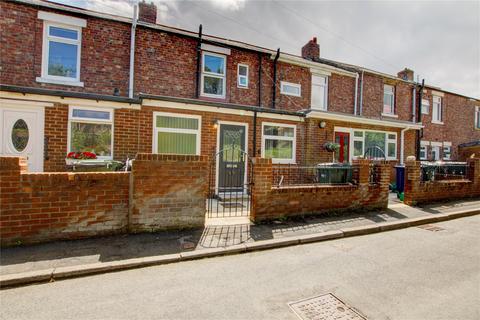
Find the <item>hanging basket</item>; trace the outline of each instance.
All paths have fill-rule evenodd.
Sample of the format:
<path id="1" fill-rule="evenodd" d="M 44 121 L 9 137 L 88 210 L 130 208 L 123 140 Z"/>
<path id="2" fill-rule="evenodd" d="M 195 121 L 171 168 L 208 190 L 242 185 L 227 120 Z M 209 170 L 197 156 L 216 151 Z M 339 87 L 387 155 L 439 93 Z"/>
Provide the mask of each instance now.
<path id="1" fill-rule="evenodd" d="M 340 147 L 340 145 L 336 143 L 330 142 L 326 142 L 328 143 L 325 143 L 323 147 L 324 147 L 325 150 L 329 152 L 333 152 L 337 151 Z"/>

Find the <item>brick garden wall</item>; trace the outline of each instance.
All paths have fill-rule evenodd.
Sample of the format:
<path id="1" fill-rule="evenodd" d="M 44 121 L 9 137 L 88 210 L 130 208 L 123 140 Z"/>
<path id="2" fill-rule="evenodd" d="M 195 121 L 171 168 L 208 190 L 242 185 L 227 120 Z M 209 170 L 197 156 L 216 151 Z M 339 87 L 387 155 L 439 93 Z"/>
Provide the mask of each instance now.
<path id="1" fill-rule="evenodd" d="M 207 156 L 193 156 L 146 154 L 138 154 L 132 168 L 130 231 L 134 232 L 159 230 L 164 229 L 178 229 L 204 226 L 209 168 Z"/>
<path id="2" fill-rule="evenodd" d="M 256 221 L 267 220 L 287 216 L 306 214 L 315 214 L 330 211 L 337 211 L 386 208 L 388 203 L 388 185 L 390 172 L 388 164 L 379 165 L 378 169 L 380 178 L 376 184 L 369 184 L 369 170 L 370 160 L 361 160 L 354 162 L 358 167 L 356 178 L 358 182 L 356 185 L 341 185 L 337 186 L 323 185 L 276 187 L 272 187 L 272 164 L 270 159 L 254 158 L 254 174 L 255 180 L 252 195 L 252 219 Z"/>
<path id="3" fill-rule="evenodd" d="M 122 232 L 126 230 L 128 217 L 128 201 L 129 173 L 123 172 L 93 173 L 28 173 L 26 160 L 18 157 L 0 157 L 0 232 L 2 245 L 14 244 L 17 240 L 23 243 L 62 239 L 69 239 Z"/>
<path id="4" fill-rule="evenodd" d="M 451 180 L 421 181 L 421 166 L 419 161 L 406 161 L 406 171 L 404 198 L 405 204 L 412 205 L 424 203 L 429 203 L 437 201 L 467 198 L 480 197 L 480 158 L 468 159 L 467 175 L 466 179 Z"/>

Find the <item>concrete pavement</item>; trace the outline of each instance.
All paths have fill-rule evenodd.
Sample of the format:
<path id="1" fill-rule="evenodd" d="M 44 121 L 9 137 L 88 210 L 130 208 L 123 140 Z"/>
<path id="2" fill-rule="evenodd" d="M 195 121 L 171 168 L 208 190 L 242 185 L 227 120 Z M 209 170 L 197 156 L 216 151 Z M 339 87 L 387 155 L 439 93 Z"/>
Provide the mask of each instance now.
<path id="1" fill-rule="evenodd" d="M 0 291 L 0 319 L 270 319 L 297 319 L 286 303 L 330 292 L 369 319 L 480 319 L 480 215 L 430 225 L 343 239 L 238 255 L 219 257 L 73 279 Z"/>

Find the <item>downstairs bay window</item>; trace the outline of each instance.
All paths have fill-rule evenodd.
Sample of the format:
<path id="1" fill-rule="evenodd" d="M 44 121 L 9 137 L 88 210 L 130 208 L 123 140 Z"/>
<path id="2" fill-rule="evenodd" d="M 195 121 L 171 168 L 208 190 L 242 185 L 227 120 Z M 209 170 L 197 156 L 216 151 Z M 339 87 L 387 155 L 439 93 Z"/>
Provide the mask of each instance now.
<path id="1" fill-rule="evenodd" d="M 295 153 L 296 139 L 296 126 L 292 125 L 269 123 L 262 123 L 262 158 L 271 158 L 273 163 L 295 163 L 296 151 Z"/>
<path id="2" fill-rule="evenodd" d="M 113 109 L 77 107 L 70 107 L 69 112 L 68 145 L 68 149 L 67 153 L 72 152 L 90 152 L 95 153 L 98 159 L 112 159 L 113 153 Z"/>
<path id="3" fill-rule="evenodd" d="M 153 153 L 166 154 L 195 155 L 200 155 L 200 138 L 201 116 L 177 114 L 171 113 L 155 112 L 154 115 L 154 124 L 153 122 L 154 134 Z"/>

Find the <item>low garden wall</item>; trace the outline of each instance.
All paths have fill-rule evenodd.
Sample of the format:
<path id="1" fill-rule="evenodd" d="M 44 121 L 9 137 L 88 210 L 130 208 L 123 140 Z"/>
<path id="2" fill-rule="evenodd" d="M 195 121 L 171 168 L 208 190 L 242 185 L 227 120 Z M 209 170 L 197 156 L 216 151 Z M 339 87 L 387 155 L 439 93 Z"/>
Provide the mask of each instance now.
<path id="1" fill-rule="evenodd" d="M 98 235 L 118 233 L 126 231 L 128 219 L 129 173 L 125 172 L 83 173 L 28 173 L 26 159 L 16 157 L 0 157 L 0 229 L 1 245 L 7 245 L 16 243 L 35 242 L 60 239 L 70 239 Z"/>
<path id="2" fill-rule="evenodd" d="M 388 187 L 390 179 L 390 166 L 386 164 L 380 164 L 376 167 L 378 180 L 374 183 L 369 183 L 370 161 L 366 160 L 359 160 L 353 164 L 359 169 L 355 172 L 357 184 L 341 185 L 316 185 L 276 187 L 273 183 L 272 164 L 270 159 L 254 158 L 254 174 L 255 180 L 252 193 L 252 219 L 258 221 L 290 216 L 308 214 L 316 214 L 331 211 L 338 211 L 387 208 L 388 202 Z"/>
<path id="3" fill-rule="evenodd" d="M 205 220 L 206 201 L 208 186 L 209 165 L 207 156 L 194 156 L 147 154 L 138 154 L 132 166 L 132 185 L 131 200 L 130 231 L 134 232 L 197 227 L 203 227 Z"/>
<path id="4" fill-rule="evenodd" d="M 438 201 L 480 197 L 480 158 L 469 158 L 467 161 L 467 175 L 465 179 L 447 180 L 422 181 L 421 176 L 421 161 L 407 161 L 405 165 L 406 173 L 404 195 L 404 202 L 409 205 L 413 205 Z"/>

